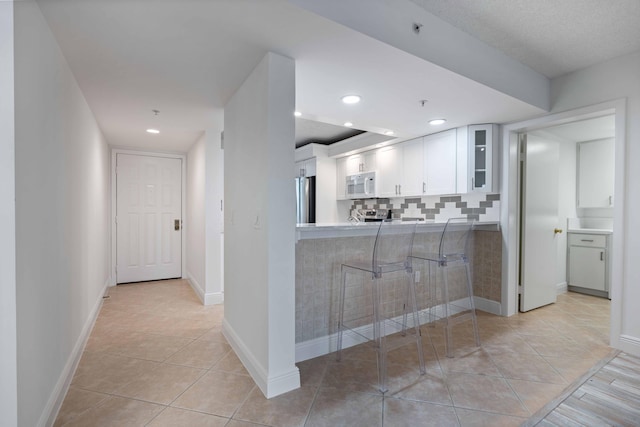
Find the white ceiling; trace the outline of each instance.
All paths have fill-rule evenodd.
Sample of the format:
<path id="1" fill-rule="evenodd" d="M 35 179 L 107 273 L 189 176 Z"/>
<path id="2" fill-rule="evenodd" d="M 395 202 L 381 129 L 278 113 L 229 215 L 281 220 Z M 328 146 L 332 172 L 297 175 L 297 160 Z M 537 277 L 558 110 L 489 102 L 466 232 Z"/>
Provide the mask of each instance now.
<path id="1" fill-rule="evenodd" d="M 39 5 L 108 141 L 113 146 L 185 152 L 203 131 L 220 132 L 224 105 L 268 50 L 296 59 L 296 109 L 303 113 L 302 118 L 340 126 L 347 121 L 353 122 L 356 128 L 377 133 L 393 130 L 398 138 L 404 139 L 470 123 L 507 122 L 533 117 L 544 111 L 338 24 L 305 11 L 283 0 L 119 0 L 38 0 Z M 356 107 L 340 104 L 340 96 L 358 92 L 364 99 Z M 426 120 L 443 116 L 449 121 L 441 128 L 430 127 Z M 160 129 L 161 135 L 149 135 L 143 131 L 151 126 Z M 157 117 L 152 112 L 153 108 L 161 111 Z M 419 103 L 423 98 L 428 100 L 424 107 Z"/>
<path id="2" fill-rule="evenodd" d="M 433 14 L 503 52 L 540 73 L 552 78 L 619 56 L 640 50 L 640 1 L 636 0 L 411 0 Z"/>

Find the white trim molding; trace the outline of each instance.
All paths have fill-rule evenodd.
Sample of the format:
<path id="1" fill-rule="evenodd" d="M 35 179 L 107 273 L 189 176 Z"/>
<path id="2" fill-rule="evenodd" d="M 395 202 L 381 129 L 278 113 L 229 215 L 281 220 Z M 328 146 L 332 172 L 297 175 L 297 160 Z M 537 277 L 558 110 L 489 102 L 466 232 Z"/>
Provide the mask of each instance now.
<path id="1" fill-rule="evenodd" d="M 193 276 L 190 272 L 187 272 L 186 275 L 187 280 L 194 291 L 203 305 L 210 305 L 223 304 L 224 300 L 224 292 L 217 292 L 205 293 L 202 287 L 199 283 Z"/>
<path id="2" fill-rule="evenodd" d="M 38 423 L 38 426 L 53 426 L 69 388 L 74 375 L 79 363 L 90 334 L 94 326 L 103 303 L 104 297 L 107 293 L 107 289 L 111 286 L 110 282 L 111 278 L 109 276 L 104 283 L 102 291 L 99 295 L 81 332 L 68 359 L 42 414 L 41 418 Z"/>
<path id="3" fill-rule="evenodd" d="M 225 318 L 222 325 L 222 330 L 223 334 L 242 363 L 267 399 L 277 396 L 300 387 L 300 378 L 299 369 L 294 365 L 292 369 L 274 376 L 270 376 L 262 365 L 253 356 L 247 347 L 230 325 Z"/>
<path id="4" fill-rule="evenodd" d="M 640 340 L 636 337 L 631 336 L 627 335 L 620 335 L 618 341 L 618 348 L 627 353 L 631 354 L 635 356 L 640 357 Z"/>
<path id="5" fill-rule="evenodd" d="M 556 291 L 557 295 L 563 294 L 568 292 L 568 285 L 566 281 L 564 282 L 563 282 L 556 284 Z"/>

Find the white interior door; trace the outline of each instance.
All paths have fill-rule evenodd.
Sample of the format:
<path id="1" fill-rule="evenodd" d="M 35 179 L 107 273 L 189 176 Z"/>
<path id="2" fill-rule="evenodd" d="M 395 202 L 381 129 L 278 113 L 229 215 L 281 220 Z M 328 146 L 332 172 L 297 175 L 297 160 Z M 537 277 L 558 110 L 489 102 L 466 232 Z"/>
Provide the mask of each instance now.
<path id="1" fill-rule="evenodd" d="M 117 157 L 116 176 L 116 248 L 117 254 L 116 283 L 123 283 L 174 278 L 181 277 L 182 252 L 182 220 L 181 215 L 182 159 L 125 154 L 118 153 Z"/>
<path id="2" fill-rule="evenodd" d="M 522 155 L 521 172 L 521 231 L 520 276 L 521 291 L 520 300 L 520 311 L 526 311 L 556 302 L 556 298 L 557 240 L 555 230 L 558 224 L 558 196 L 559 146 L 557 142 L 530 135 L 521 135 L 521 151 Z"/>

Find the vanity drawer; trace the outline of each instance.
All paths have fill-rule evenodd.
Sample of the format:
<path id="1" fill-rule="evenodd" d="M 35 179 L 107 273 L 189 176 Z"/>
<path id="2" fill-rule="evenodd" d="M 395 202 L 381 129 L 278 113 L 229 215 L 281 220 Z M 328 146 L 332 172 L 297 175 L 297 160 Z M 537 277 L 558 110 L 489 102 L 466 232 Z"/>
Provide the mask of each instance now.
<path id="1" fill-rule="evenodd" d="M 606 247 L 606 235 L 596 234 L 572 233 L 568 233 L 568 244 L 572 246 L 602 247 Z"/>

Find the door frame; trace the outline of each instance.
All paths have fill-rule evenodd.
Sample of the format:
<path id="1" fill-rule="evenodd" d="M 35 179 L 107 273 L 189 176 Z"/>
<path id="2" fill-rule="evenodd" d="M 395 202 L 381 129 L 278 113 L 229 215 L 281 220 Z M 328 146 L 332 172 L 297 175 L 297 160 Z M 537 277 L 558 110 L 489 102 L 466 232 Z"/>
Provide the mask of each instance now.
<path id="1" fill-rule="evenodd" d="M 611 314 L 610 343 L 612 347 L 619 348 L 621 325 L 621 306 L 623 285 L 623 250 L 626 238 L 623 232 L 625 227 L 625 159 L 626 123 L 626 99 L 623 98 L 576 109 L 570 110 L 502 126 L 502 138 L 501 205 L 500 221 L 503 237 L 501 315 L 512 316 L 518 312 L 517 302 L 518 298 L 519 218 L 519 205 L 520 190 L 518 186 L 518 134 L 556 125 L 596 117 L 607 114 L 615 114 L 615 153 L 614 194 L 615 202 L 613 210 L 612 274 L 610 286 Z"/>
<path id="2" fill-rule="evenodd" d="M 115 287 L 117 278 L 116 274 L 117 256 L 117 240 L 116 217 L 117 212 L 116 177 L 117 154 L 123 154 L 178 159 L 182 160 L 181 163 L 181 213 L 182 223 L 181 254 L 181 278 L 185 278 L 186 264 L 186 235 L 185 231 L 189 224 L 185 224 L 186 212 L 186 155 L 176 153 L 158 152 L 113 148 L 111 151 L 111 264 L 110 285 Z"/>

